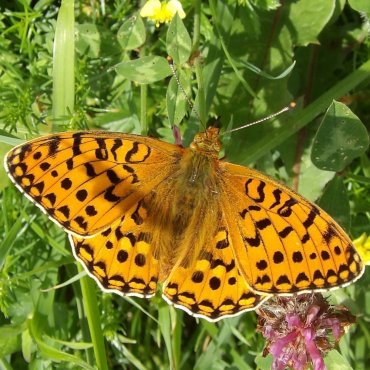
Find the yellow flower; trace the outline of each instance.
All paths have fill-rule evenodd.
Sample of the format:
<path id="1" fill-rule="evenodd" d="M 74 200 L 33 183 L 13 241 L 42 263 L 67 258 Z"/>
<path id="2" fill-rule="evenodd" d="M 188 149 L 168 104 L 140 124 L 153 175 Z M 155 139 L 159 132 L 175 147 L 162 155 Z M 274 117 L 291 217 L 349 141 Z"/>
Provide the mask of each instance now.
<path id="1" fill-rule="evenodd" d="M 147 17 L 156 23 L 156 27 L 159 27 L 160 23 L 166 23 L 172 20 L 176 13 L 177 13 L 182 20 L 185 16 L 185 13 L 179 0 L 172 0 L 161 3 L 159 0 L 149 0 L 143 7 L 140 12 L 141 17 Z"/>
<path id="2" fill-rule="evenodd" d="M 354 240 L 353 241 L 353 242 L 365 265 L 370 265 L 370 236 L 367 236 L 364 232 L 360 237 Z"/>

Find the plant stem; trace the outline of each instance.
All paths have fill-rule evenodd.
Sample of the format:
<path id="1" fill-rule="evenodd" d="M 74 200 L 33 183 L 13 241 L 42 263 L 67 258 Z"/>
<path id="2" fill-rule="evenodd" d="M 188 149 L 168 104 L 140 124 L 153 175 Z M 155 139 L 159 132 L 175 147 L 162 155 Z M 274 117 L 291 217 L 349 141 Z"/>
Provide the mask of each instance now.
<path id="1" fill-rule="evenodd" d="M 147 116 L 147 84 L 141 84 L 140 87 L 140 114 L 141 130 L 141 134 L 143 135 L 147 135 L 148 131 Z"/>
<path id="2" fill-rule="evenodd" d="M 103 334 L 101 328 L 101 324 L 100 315 L 97 302 L 97 298 L 95 292 L 95 282 L 91 278 L 86 276 L 86 277 L 80 279 L 82 294 L 84 303 L 84 307 L 87 319 L 89 326 L 90 333 L 93 345 L 96 363 L 98 370 L 108 370 L 108 366 L 107 361 Z M 82 271 L 82 266 L 78 263 L 78 268 L 79 272 Z"/>

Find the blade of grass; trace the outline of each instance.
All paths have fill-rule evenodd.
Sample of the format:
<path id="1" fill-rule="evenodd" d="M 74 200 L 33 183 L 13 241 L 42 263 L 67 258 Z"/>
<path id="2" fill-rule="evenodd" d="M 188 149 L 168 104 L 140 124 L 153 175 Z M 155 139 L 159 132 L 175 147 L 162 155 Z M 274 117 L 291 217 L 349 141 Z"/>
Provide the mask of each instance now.
<path id="1" fill-rule="evenodd" d="M 74 0 L 63 0 L 59 11 L 54 43 L 53 68 L 53 131 L 57 131 L 62 125 L 56 123 L 61 120 L 65 125 L 67 122 L 66 116 L 73 114 L 74 108 L 75 87 L 74 86 L 74 50 L 75 46 L 74 39 Z M 96 298 L 94 284 L 88 277 L 80 279 L 83 301 L 94 350 L 96 364 L 99 369 L 104 370 L 108 369 L 104 343 L 104 339 L 100 325 L 101 321 Z M 88 361 L 91 362 L 92 356 L 87 355 Z M 82 266 L 78 265 L 80 271 L 82 271 Z M 84 338 L 87 343 L 87 338 Z"/>
<path id="2" fill-rule="evenodd" d="M 62 123 L 67 124 L 69 120 L 65 119 L 74 111 L 74 99 L 75 95 L 74 86 L 74 36 L 74 0 L 63 0 L 59 11 L 55 34 L 53 56 L 53 131 L 58 131 L 59 124 L 56 124 L 57 120 L 62 120 Z"/>
<path id="3" fill-rule="evenodd" d="M 103 333 L 102 334 L 100 315 L 98 307 L 97 298 L 95 292 L 95 284 L 93 280 L 89 277 L 82 277 L 80 281 L 85 311 L 86 315 L 89 326 L 91 337 L 93 344 L 96 363 L 98 369 L 103 370 L 108 370 Z M 82 266 L 78 263 L 78 269 L 81 273 L 83 270 Z"/>
<path id="4" fill-rule="evenodd" d="M 45 320 L 45 317 L 36 312 L 33 318 L 28 321 L 28 327 L 31 336 L 35 341 L 37 345 L 40 352 L 47 358 L 53 359 L 58 362 L 60 361 L 64 361 L 68 363 L 73 364 L 83 369 L 90 370 L 94 370 L 95 368 L 91 366 L 76 356 L 62 351 L 51 346 L 45 341 L 41 331 L 42 325 L 39 320 Z"/>

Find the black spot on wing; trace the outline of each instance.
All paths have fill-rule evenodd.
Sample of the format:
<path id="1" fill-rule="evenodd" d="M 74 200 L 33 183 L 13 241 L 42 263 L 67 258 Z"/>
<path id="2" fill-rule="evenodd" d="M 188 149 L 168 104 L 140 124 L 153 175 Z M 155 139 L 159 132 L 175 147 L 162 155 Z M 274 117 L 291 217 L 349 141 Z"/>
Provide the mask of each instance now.
<path id="1" fill-rule="evenodd" d="M 252 247 L 258 247 L 261 243 L 261 239 L 258 233 L 256 233 L 255 237 L 244 237 L 243 239 L 246 243 L 248 245 Z"/>
<path id="2" fill-rule="evenodd" d="M 308 233 L 306 232 L 304 236 L 303 236 L 301 240 L 303 244 L 307 243 L 310 239 L 310 237 Z"/>
<path id="3" fill-rule="evenodd" d="M 80 147 L 81 143 L 81 133 L 74 133 L 72 136 L 74 140 L 73 141 L 72 148 L 73 156 L 75 157 L 81 154 L 82 154 Z"/>
<path id="4" fill-rule="evenodd" d="M 264 189 L 266 185 L 265 182 L 261 181 L 259 181 L 259 183 L 256 190 L 257 190 L 258 197 L 252 197 L 250 193 L 249 186 L 254 180 L 252 179 L 248 179 L 245 184 L 245 192 L 249 197 L 255 201 L 255 202 L 260 203 L 264 202 L 265 198 L 265 196 Z"/>
<path id="5" fill-rule="evenodd" d="M 115 189 L 115 187 L 116 186 L 112 185 L 104 192 L 104 198 L 108 201 L 114 203 L 118 202 L 121 198 L 112 193 Z"/>
<path id="6" fill-rule="evenodd" d="M 64 178 L 61 183 L 61 187 L 66 190 L 69 190 L 70 189 L 72 185 L 72 181 L 68 178 Z"/>
<path id="7" fill-rule="evenodd" d="M 56 200 L 56 195 L 53 193 L 48 193 L 50 194 L 46 194 L 44 197 L 49 200 L 50 204 L 53 205 L 55 204 Z"/>
<path id="8" fill-rule="evenodd" d="M 69 158 L 66 162 L 67 170 L 69 170 L 69 171 L 73 169 L 74 167 L 73 157 Z"/>
<path id="9" fill-rule="evenodd" d="M 108 158 L 108 152 L 106 146 L 106 140 L 102 138 L 96 138 L 96 141 L 98 145 L 98 147 L 95 151 L 95 155 L 97 159 L 102 160 L 107 160 Z"/>
<path id="10" fill-rule="evenodd" d="M 328 251 L 324 250 L 322 251 L 321 252 L 321 258 L 325 261 L 330 259 L 330 255 Z"/>
<path id="11" fill-rule="evenodd" d="M 297 202 L 294 198 L 289 198 L 279 209 L 278 207 L 277 212 L 280 216 L 285 217 L 289 217 L 292 213 L 292 206 L 293 206 L 298 203 Z"/>
<path id="12" fill-rule="evenodd" d="M 273 256 L 273 260 L 275 264 L 278 264 L 283 262 L 284 260 L 284 256 L 280 251 L 276 251 Z"/>
<path id="13" fill-rule="evenodd" d="M 273 197 L 274 195 L 275 201 L 269 208 L 271 209 L 280 204 L 282 191 L 282 190 L 278 188 L 276 189 L 272 192 Z"/>
<path id="14" fill-rule="evenodd" d="M 98 213 L 93 205 L 88 205 L 85 209 L 87 215 L 91 217 L 97 215 L 97 213 Z"/>
<path id="15" fill-rule="evenodd" d="M 94 168 L 92 164 L 88 163 L 85 163 L 84 165 L 85 167 L 87 176 L 92 177 L 92 178 L 97 176 L 97 175 Z"/>
<path id="16" fill-rule="evenodd" d="M 271 225 L 272 224 L 270 220 L 271 219 L 266 218 L 265 219 L 259 220 L 255 222 L 255 227 L 256 225 L 257 229 L 262 230 Z"/>
<path id="17" fill-rule="evenodd" d="M 46 162 L 44 162 L 40 164 L 40 169 L 45 172 L 46 171 L 50 168 L 51 164 L 50 166 L 50 163 Z"/>
<path id="18" fill-rule="evenodd" d="M 260 284 L 263 285 L 267 283 L 270 283 L 271 281 L 270 277 L 266 274 L 265 274 L 261 276 L 258 276 L 256 280 L 256 285 Z"/>
<path id="19" fill-rule="evenodd" d="M 139 143 L 137 142 L 133 142 L 132 144 L 132 148 L 127 152 L 125 158 L 125 162 L 132 163 L 138 163 L 145 162 L 145 160 L 149 157 L 151 153 L 151 148 L 143 144 L 141 146 L 143 147 L 140 149 L 144 150 L 145 147 L 146 153 L 139 158 L 136 158 L 136 156 L 139 152 Z"/>
<path id="20" fill-rule="evenodd" d="M 33 187 L 37 189 L 40 194 L 43 192 L 45 185 L 43 181 L 40 181 L 40 182 L 33 185 Z"/>
<path id="21" fill-rule="evenodd" d="M 304 281 L 307 282 L 309 282 L 309 278 L 308 277 L 304 272 L 300 272 L 297 277 L 296 280 L 296 285 L 300 285 L 298 284 Z"/>
<path id="22" fill-rule="evenodd" d="M 297 251 L 292 254 L 292 258 L 293 262 L 298 263 L 302 262 L 303 260 L 303 256 L 301 252 L 299 251 Z"/>
<path id="23" fill-rule="evenodd" d="M 268 264 L 266 260 L 261 260 L 256 263 L 256 268 L 257 266 L 258 270 L 262 271 L 266 269 L 268 266 Z"/>
<path id="24" fill-rule="evenodd" d="M 133 221 L 134 221 L 136 225 L 141 225 L 143 223 L 143 219 L 140 214 L 139 212 L 142 206 L 142 201 L 139 201 L 135 210 L 132 214 L 131 217 Z"/>
<path id="25" fill-rule="evenodd" d="M 57 210 L 63 214 L 66 219 L 68 219 L 70 215 L 70 210 L 68 206 L 66 205 L 63 206 L 58 208 Z"/>
<path id="26" fill-rule="evenodd" d="M 117 254 L 117 258 L 118 262 L 123 263 L 127 261 L 128 257 L 128 252 L 124 250 L 120 250 Z"/>
<path id="27" fill-rule="evenodd" d="M 50 156 L 54 156 L 57 151 L 58 151 L 61 140 L 61 138 L 57 135 L 50 140 L 48 147 L 49 151 L 48 155 Z"/>
<path id="28" fill-rule="evenodd" d="M 192 278 L 191 278 L 194 283 L 199 283 L 203 282 L 204 277 L 204 273 L 201 271 L 195 271 L 192 276 Z"/>
<path id="29" fill-rule="evenodd" d="M 134 260 L 135 264 L 139 267 L 141 267 L 145 266 L 146 262 L 146 258 L 144 254 L 142 254 L 140 253 L 136 255 Z"/>
<path id="30" fill-rule="evenodd" d="M 38 151 L 34 153 L 32 157 L 33 157 L 34 160 L 39 160 L 41 158 L 42 154 L 40 151 Z M 19 155 L 21 161 L 25 160 L 24 159 L 25 154 L 27 151 L 22 150 L 20 154 Z M 24 148 L 23 146 L 22 149 Z"/>
<path id="31" fill-rule="evenodd" d="M 323 237 L 327 245 L 328 244 L 329 244 L 332 239 L 336 234 L 335 230 L 333 226 L 329 224 L 326 231 L 323 233 Z"/>
<path id="32" fill-rule="evenodd" d="M 121 180 L 118 176 L 114 170 L 110 169 L 109 168 L 106 172 L 106 174 L 109 180 L 112 184 L 116 184 L 120 182 Z"/>
<path id="33" fill-rule="evenodd" d="M 82 189 L 78 190 L 76 194 L 76 198 L 81 202 L 84 202 L 82 201 L 86 200 L 87 196 L 88 196 L 88 192 L 85 189 Z"/>
<path id="34" fill-rule="evenodd" d="M 306 219 L 303 223 L 303 225 L 306 229 L 310 227 L 314 222 L 315 218 L 316 218 L 317 214 L 314 209 L 312 209 Z"/>
<path id="35" fill-rule="evenodd" d="M 291 283 L 287 275 L 280 275 L 278 279 L 277 280 L 277 285 L 287 284 L 291 285 Z"/>
<path id="36" fill-rule="evenodd" d="M 219 278 L 214 276 L 215 277 L 212 277 L 209 281 L 209 285 L 212 290 L 216 290 L 220 288 L 221 284 L 221 280 Z"/>
<path id="37" fill-rule="evenodd" d="M 290 226 L 286 226 L 283 230 L 279 231 L 279 233 L 278 233 L 281 238 L 286 238 L 293 230 L 294 229 Z"/>
<path id="38" fill-rule="evenodd" d="M 83 216 L 77 216 L 74 220 L 78 225 L 81 229 L 86 230 L 88 226 L 87 222 Z"/>
<path id="39" fill-rule="evenodd" d="M 114 144 L 111 149 L 111 152 L 115 161 L 117 161 L 117 153 L 116 153 L 117 151 L 123 144 L 122 140 L 117 138 L 117 139 L 114 140 Z"/>
<path id="40" fill-rule="evenodd" d="M 111 233 L 112 229 L 110 227 L 108 228 L 102 232 L 102 235 L 106 237 Z"/>

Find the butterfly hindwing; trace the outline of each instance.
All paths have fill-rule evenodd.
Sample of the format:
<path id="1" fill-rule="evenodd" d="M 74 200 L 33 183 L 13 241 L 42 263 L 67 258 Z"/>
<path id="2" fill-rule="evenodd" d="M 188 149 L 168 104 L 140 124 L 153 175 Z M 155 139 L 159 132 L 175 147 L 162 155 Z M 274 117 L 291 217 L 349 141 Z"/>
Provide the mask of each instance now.
<path id="1" fill-rule="evenodd" d="M 235 253 L 241 270 L 251 288 L 260 293 L 289 294 L 301 291 L 324 290 L 345 285 L 359 278 L 364 270 L 361 260 L 349 238 L 335 221 L 324 211 L 283 185 L 256 171 L 236 165 L 225 163 L 226 173 L 224 209 L 228 209 L 228 216 L 234 223 L 234 237 L 236 241 Z M 234 204 L 231 210 L 228 204 Z"/>
<path id="2" fill-rule="evenodd" d="M 221 222 L 215 236 L 208 245 L 206 245 L 194 263 L 189 266 L 184 265 L 180 262 L 173 270 L 163 286 L 163 296 L 165 300 L 186 311 L 195 316 L 202 317 L 212 321 L 231 316 L 256 308 L 265 300 L 265 296 L 257 294 L 251 291 L 246 282 L 245 277 L 241 275 L 236 261 L 231 238 L 228 227 L 226 222 Z"/>
<path id="3" fill-rule="evenodd" d="M 39 138 L 17 147 L 9 152 L 5 162 L 7 170 L 14 183 L 34 202 L 49 215 L 51 219 L 67 230 L 77 235 L 92 235 L 102 231 L 160 182 L 171 172 L 171 164 L 178 162 L 180 147 L 162 142 L 158 146 L 158 140 L 139 136 L 105 132 L 89 132 L 61 133 Z"/>
<path id="4" fill-rule="evenodd" d="M 76 258 L 80 260 L 89 274 L 94 278 L 105 291 L 112 291 L 119 294 L 131 295 L 143 297 L 150 297 L 154 295 L 156 291 L 158 278 L 158 259 L 154 257 L 151 242 L 151 233 L 147 226 L 147 210 L 141 200 L 128 210 L 108 228 L 92 237 L 86 238 L 70 235 L 70 239 L 73 252 Z"/>

